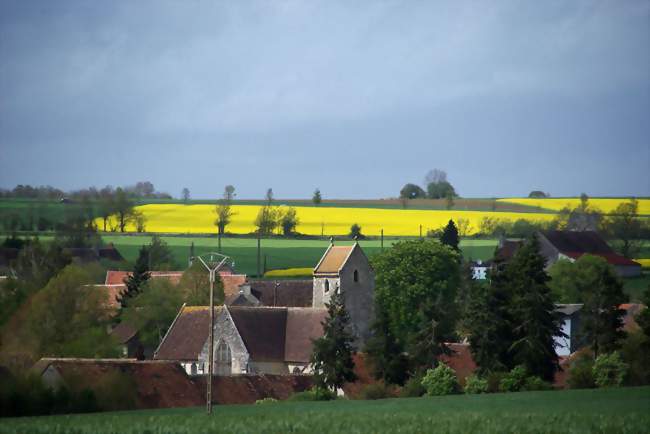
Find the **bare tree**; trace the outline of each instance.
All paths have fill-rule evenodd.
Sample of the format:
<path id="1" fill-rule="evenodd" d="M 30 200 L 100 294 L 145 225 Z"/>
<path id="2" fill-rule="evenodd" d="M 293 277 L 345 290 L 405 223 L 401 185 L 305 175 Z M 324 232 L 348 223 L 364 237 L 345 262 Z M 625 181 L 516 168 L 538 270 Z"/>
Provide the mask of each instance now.
<path id="1" fill-rule="evenodd" d="M 426 174 L 425 179 L 424 185 L 427 186 L 431 183 L 438 183 L 447 182 L 447 175 L 445 171 L 437 168 L 431 170 Z"/>
<path id="2" fill-rule="evenodd" d="M 189 201 L 190 197 L 190 192 L 188 188 L 186 187 L 184 187 L 182 191 L 182 198 L 185 203 L 186 203 Z"/>
<path id="3" fill-rule="evenodd" d="M 643 243 L 642 237 L 643 227 L 643 222 L 638 216 L 638 200 L 633 198 L 628 202 L 622 203 L 618 205 L 611 215 L 607 217 L 603 223 L 603 228 L 606 234 L 611 238 L 616 241 L 615 246 L 622 255 L 628 258 L 634 257 L 639 251 Z"/>
<path id="4" fill-rule="evenodd" d="M 469 219 L 462 218 L 458 218 L 456 224 L 458 231 L 459 236 L 462 237 L 467 237 L 471 232 L 473 228 L 471 223 Z"/>
<path id="5" fill-rule="evenodd" d="M 224 190 L 223 197 L 222 199 L 218 201 L 215 210 L 217 217 L 214 224 L 218 227 L 218 232 L 221 236 L 225 233 L 225 229 L 231 221 L 232 216 L 236 214 L 232 209 L 232 202 L 235 196 L 235 188 L 231 185 L 227 185 Z"/>

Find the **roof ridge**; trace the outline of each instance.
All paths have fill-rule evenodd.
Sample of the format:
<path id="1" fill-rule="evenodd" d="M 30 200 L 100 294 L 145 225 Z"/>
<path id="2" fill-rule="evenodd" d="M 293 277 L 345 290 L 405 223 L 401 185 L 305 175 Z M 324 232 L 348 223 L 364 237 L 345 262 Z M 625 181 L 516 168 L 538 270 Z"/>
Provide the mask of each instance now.
<path id="1" fill-rule="evenodd" d="M 187 303 L 183 303 L 183 304 L 180 309 L 169 328 L 167 330 L 163 338 L 156 349 L 153 354 L 153 358 L 155 358 L 158 352 L 165 341 L 171 330 L 173 329 L 174 325 L 185 308 Z"/>

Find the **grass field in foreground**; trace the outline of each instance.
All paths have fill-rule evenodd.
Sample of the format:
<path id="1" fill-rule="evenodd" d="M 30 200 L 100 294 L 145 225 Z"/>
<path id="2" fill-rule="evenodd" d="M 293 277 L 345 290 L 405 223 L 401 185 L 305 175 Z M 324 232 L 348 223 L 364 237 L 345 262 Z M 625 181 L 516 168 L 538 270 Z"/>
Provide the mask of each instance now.
<path id="1" fill-rule="evenodd" d="M 303 268 L 315 266 L 329 245 L 329 241 L 323 240 L 273 239 L 261 240 L 262 262 L 266 256 L 266 269 Z M 257 262 L 257 240 L 253 238 L 222 238 L 222 252 L 232 258 L 235 262 L 237 271 L 251 275 L 256 274 Z M 197 255 L 211 251 L 216 251 L 218 241 L 216 237 L 188 237 L 162 236 L 173 252 L 176 263 L 180 266 L 187 264 L 191 242 L 195 244 L 195 251 Z M 129 261 L 133 261 L 137 258 L 139 247 L 150 242 L 151 236 L 136 236 L 102 235 L 104 242 L 113 242 L 123 256 Z M 475 259 L 491 259 L 498 240 L 462 240 L 461 245 L 465 257 Z M 381 251 L 381 242 L 377 240 L 361 240 L 360 245 L 369 257 Z M 336 241 L 336 245 L 351 245 L 352 241 Z M 385 240 L 384 247 L 390 246 L 396 240 Z"/>
<path id="2" fill-rule="evenodd" d="M 556 391 L 482 395 L 464 395 L 428 398 L 393 399 L 374 401 L 294 402 L 282 402 L 259 405 L 216 406 L 212 416 L 207 416 L 202 408 L 143 411 L 14 419 L 3 420 L 0 426 L 0 433 L 75 433 L 79 434 L 184 433 L 291 433 L 372 433 L 385 432 L 418 433 L 431 432 L 456 433 L 645 433 L 650 425 L 650 387 L 633 388 Z"/>

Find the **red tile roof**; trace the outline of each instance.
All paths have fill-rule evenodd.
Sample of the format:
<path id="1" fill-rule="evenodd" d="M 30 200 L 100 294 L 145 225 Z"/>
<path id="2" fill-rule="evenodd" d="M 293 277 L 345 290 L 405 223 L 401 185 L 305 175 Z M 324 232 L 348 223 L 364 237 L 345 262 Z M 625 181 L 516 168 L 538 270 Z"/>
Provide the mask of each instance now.
<path id="1" fill-rule="evenodd" d="M 202 392 L 177 363 L 156 361 L 137 361 L 129 359 L 50 359 L 44 358 L 34 365 L 33 371 L 40 375 L 50 366 L 54 367 L 69 387 L 82 389 L 86 388 L 95 389 L 102 378 L 108 373 L 117 372 L 128 375 L 133 381 L 136 389 L 135 404 L 137 409 L 165 408 L 199 406 L 204 404 L 204 396 Z"/>
<path id="2" fill-rule="evenodd" d="M 359 245 L 355 244 L 351 246 L 338 246 L 330 245 L 314 270 L 314 274 L 333 274 L 338 273 L 345 263 L 354 248 Z"/>
<path id="3" fill-rule="evenodd" d="M 305 375 L 239 375 L 235 376 L 215 376 L 212 383 L 213 403 L 222 405 L 233 404 L 252 404 L 261 399 L 269 397 L 280 400 L 286 399 L 295 393 L 310 389 L 313 385 L 313 377 Z M 193 378 L 198 390 L 205 391 L 206 383 L 206 376 L 201 376 Z"/>
<path id="4" fill-rule="evenodd" d="M 106 285 L 117 284 L 124 284 L 125 279 L 132 273 L 128 271 L 124 271 L 108 270 L 106 276 L 105 283 Z M 150 271 L 151 277 L 155 279 L 158 278 L 168 279 L 172 283 L 177 284 L 179 283 L 183 273 L 182 271 Z"/>
<path id="5" fill-rule="evenodd" d="M 459 382 L 463 386 L 465 383 L 465 379 L 474 373 L 477 368 L 477 366 L 473 359 L 471 352 L 470 345 L 462 343 L 450 343 L 446 345 L 452 351 L 452 355 L 444 355 L 440 356 L 439 360 L 451 367 L 455 372 Z"/>

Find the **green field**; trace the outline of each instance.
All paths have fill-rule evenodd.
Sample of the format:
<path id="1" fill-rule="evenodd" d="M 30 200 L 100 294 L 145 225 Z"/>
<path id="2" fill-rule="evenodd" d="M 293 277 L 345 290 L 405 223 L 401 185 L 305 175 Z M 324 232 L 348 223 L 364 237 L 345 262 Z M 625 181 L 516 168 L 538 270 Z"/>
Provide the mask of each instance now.
<path id="1" fill-rule="evenodd" d="M 386 432 L 417 433 L 430 432 L 455 433 L 647 433 L 650 425 L 650 387 L 534 392 L 481 395 L 463 395 L 427 398 L 391 399 L 376 401 L 284 402 L 256 405 L 216 406 L 212 416 L 207 416 L 202 408 L 162 410 L 6 419 L 0 422 L 0 433 L 74 433 L 78 434 L 183 433 L 292 433 L 369 433 Z"/>
<path id="2" fill-rule="evenodd" d="M 311 240 L 272 238 L 261 240 L 262 263 L 266 257 L 266 270 L 300 267 L 314 267 L 323 254 L 329 244 L 328 240 Z M 251 275 L 256 274 L 257 264 L 257 240 L 253 238 L 231 238 L 227 237 L 222 239 L 222 253 L 233 258 L 237 271 Z M 193 241 L 196 255 L 207 252 L 217 250 L 218 241 L 216 237 L 198 237 L 164 236 L 161 238 L 168 244 L 172 251 L 177 265 L 183 266 L 187 263 L 190 252 L 190 246 Z M 113 242 L 124 257 L 131 262 L 137 258 L 138 251 L 141 246 L 150 242 L 151 237 L 147 236 L 112 235 L 103 235 L 104 242 Z M 462 240 L 461 247 L 466 258 L 485 260 L 491 258 L 497 244 L 497 240 Z M 381 251 L 381 240 L 361 240 L 360 244 L 367 255 L 371 256 Z M 350 245 L 353 241 L 337 241 L 335 244 Z M 387 247 L 397 240 L 384 240 L 384 246 Z"/>

